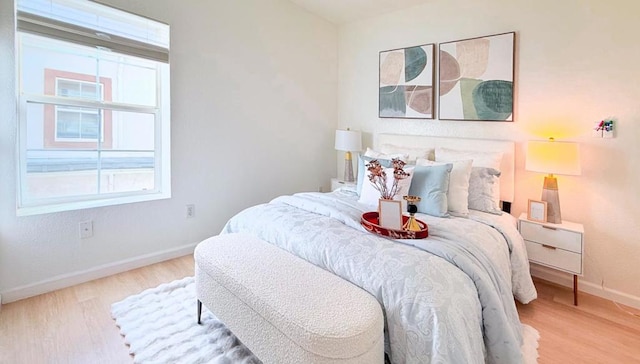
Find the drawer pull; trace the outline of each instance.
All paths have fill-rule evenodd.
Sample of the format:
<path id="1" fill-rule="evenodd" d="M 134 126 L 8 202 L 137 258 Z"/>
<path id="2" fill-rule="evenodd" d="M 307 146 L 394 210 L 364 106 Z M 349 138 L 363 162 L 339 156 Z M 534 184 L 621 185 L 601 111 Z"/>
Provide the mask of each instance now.
<path id="1" fill-rule="evenodd" d="M 543 247 L 549 249 L 554 250 L 558 249 L 556 247 L 544 244 L 542 244 Z"/>
<path id="2" fill-rule="evenodd" d="M 542 226 L 543 228 L 551 230 L 557 230 L 557 228 L 549 226 L 543 225 Z"/>

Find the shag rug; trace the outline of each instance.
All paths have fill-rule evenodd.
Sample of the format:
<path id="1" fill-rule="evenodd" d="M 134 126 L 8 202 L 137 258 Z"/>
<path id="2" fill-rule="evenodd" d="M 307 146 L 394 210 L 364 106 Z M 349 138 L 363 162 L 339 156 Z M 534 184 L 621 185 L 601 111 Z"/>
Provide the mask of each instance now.
<path id="1" fill-rule="evenodd" d="M 152 288 L 113 304 L 111 308 L 112 315 L 126 343 L 130 347 L 129 351 L 134 357 L 134 363 L 178 363 L 245 364 L 257 364 L 262 362 L 232 334 L 210 311 L 203 307 L 201 321 L 203 325 L 197 325 L 196 293 L 193 276 L 181 279 Z M 537 364 L 539 332 L 531 326 L 523 325 L 524 342 L 523 355 L 527 364 Z"/>

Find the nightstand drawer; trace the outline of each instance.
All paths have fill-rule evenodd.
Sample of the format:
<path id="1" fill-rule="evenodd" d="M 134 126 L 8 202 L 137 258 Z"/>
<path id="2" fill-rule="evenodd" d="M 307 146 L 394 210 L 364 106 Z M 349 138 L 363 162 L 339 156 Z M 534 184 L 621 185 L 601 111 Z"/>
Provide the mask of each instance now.
<path id="1" fill-rule="evenodd" d="M 530 261 L 536 263 L 569 272 L 578 275 L 582 275 L 582 259 L 581 254 L 572 252 L 557 248 L 550 248 L 538 243 L 525 240 L 528 256 Z"/>
<path id="2" fill-rule="evenodd" d="M 525 240 L 547 245 L 581 254 L 582 252 L 582 234 L 576 232 L 553 228 L 549 228 L 539 224 L 536 224 L 520 220 L 520 230 L 521 234 Z"/>

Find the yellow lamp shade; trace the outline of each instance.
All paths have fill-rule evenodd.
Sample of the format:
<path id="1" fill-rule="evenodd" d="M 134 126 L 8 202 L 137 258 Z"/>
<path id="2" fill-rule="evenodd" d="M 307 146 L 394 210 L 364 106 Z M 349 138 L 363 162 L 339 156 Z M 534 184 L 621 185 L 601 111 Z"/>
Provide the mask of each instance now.
<path id="1" fill-rule="evenodd" d="M 542 201 L 547 202 L 547 221 L 558 224 L 562 222 L 557 179 L 552 174 L 571 175 L 580 175 L 581 171 L 579 151 L 579 146 L 577 143 L 563 142 L 555 142 L 551 137 L 549 141 L 528 141 L 525 169 L 529 171 L 546 173 L 550 174 L 544 180 L 542 195 Z"/>
<path id="2" fill-rule="evenodd" d="M 581 171 L 579 149 L 578 143 L 564 142 L 557 142 L 552 140 L 550 141 L 532 141 L 528 142 L 527 149 L 525 169 L 529 171 L 552 174 L 569 175 L 580 175 Z"/>

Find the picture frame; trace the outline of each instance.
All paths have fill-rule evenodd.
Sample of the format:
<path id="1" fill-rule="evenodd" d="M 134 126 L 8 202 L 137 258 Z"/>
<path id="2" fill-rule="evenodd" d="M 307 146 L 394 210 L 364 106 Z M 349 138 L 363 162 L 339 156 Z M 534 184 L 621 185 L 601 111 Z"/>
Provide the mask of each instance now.
<path id="1" fill-rule="evenodd" d="M 379 225 L 387 229 L 400 230 L 402 229 L 402 201 L 398 200 L 379 199 L 378 216 L 379 221 Z"/>
<path id="2" fill-rule="evenodd" d="M 547 202 L 529 199 L 528 202 L 527 215 L 527 219 L 531 221 L 543 223 L 547 221 L 547 217 L 548 211 Z"/>
<path id="3" fill-rule="evenodd" d="M 441 43 L 439 47 L 439 72 L 438 119 L 443 120 L 494 121 L 514 121 L 515 61 L 515 32 L 504 33 Z"/>
<path id="4" fill-rule="evenodd" d="M 435 61 L 434 57 L 435 49 L 435 44 L 431 43 L 416 46 L 389 50 L 379 52 L 379 118 L 434 119 L 434 107 Z"/>

